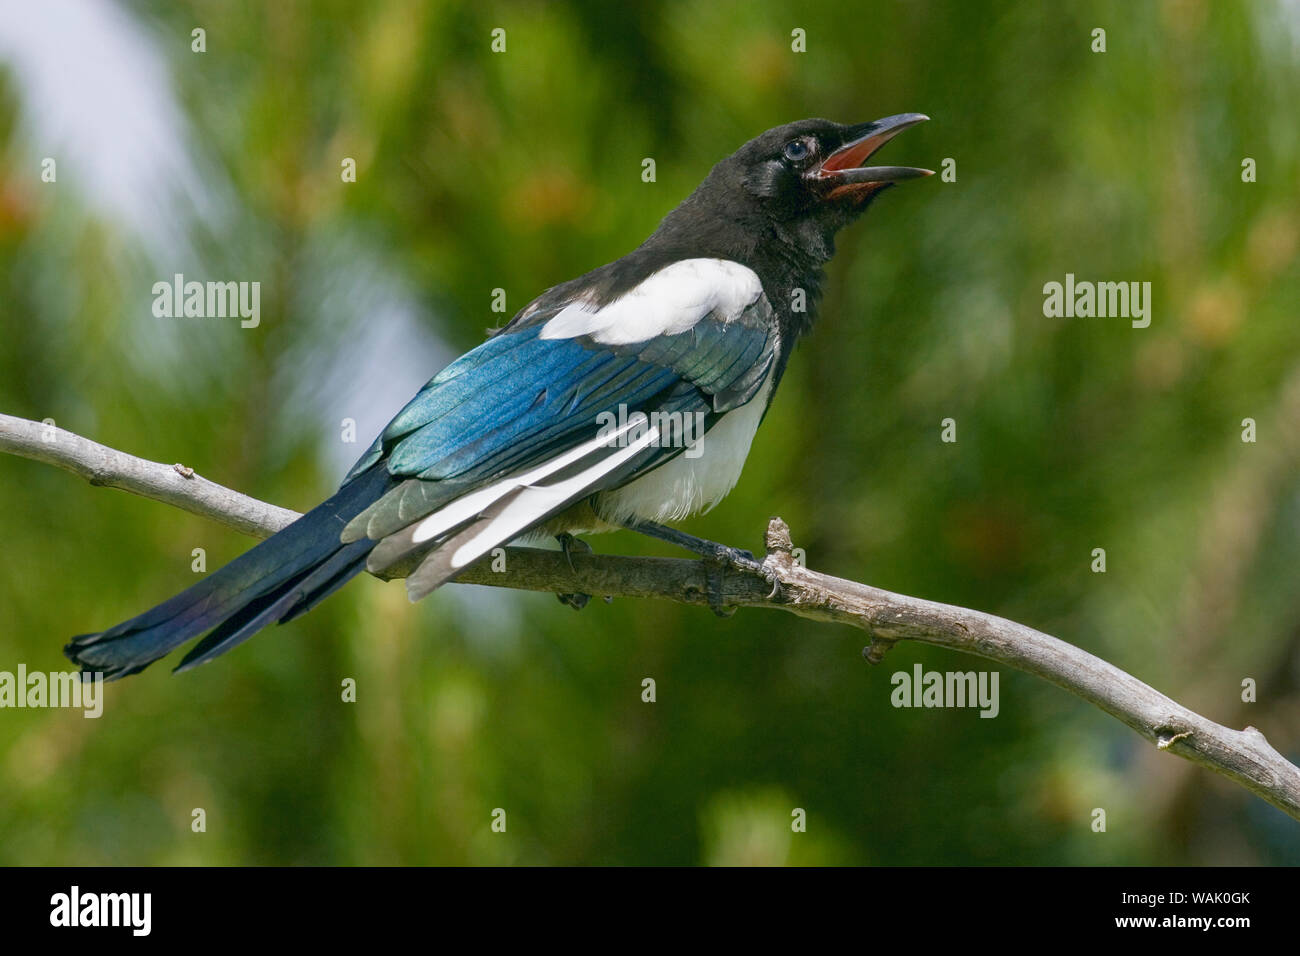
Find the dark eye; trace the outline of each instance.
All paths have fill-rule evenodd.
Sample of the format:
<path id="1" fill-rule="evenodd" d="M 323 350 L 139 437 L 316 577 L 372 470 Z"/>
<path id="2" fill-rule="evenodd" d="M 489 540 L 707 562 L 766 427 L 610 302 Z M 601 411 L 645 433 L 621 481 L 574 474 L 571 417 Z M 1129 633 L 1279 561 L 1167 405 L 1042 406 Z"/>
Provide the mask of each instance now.
<path id="1" fill-rule="evenodd" d="M 807 157 L 809 153 L 809 148 L 806 142 L 802 140 L 795 140 L 786 144 L 784 148 L 783 154 L 786 159 L 795 162 L 801 161 Z"/>

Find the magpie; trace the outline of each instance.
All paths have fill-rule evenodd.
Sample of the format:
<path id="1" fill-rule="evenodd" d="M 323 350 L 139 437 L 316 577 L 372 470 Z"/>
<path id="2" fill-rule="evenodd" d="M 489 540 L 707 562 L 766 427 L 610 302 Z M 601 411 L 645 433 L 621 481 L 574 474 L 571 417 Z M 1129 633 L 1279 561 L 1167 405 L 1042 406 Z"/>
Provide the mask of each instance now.
<path id="1" fill-rule="evenodd" d="M 621 258 L 542 293 L 492 336 L 439 372 L 401 409 L 349 472 L 333 496 L 267 540 L 157 607 L 104 631 L 73 637 L 64 652 L 83 672 L 115 679 L 139 672 L 177 647 L 205 633 L 175 669 L 186 671 L 238 645 L 266 626 L 302 615 L 362 570 L 379 573 L 406 566 L 409 599 L 419 600 L 498 547 L 519 539 L 556 536 L 568 554 L 579 535 L 628 527 L 737 565 L 756 566 L 752 556 L 699 539 L 667 526 L 716 505 L 733 487 L 796 343 L 810 328 L 836 235 L 892 184 L 932 174 L 913 167 L 863 165 L 884 142 L 928 117 L 909 112 L 853 126 L 812 118 L 769 129 L 721 161 L 641 246 Z M 586 596 L 560 596 L 579 607 Z"/>

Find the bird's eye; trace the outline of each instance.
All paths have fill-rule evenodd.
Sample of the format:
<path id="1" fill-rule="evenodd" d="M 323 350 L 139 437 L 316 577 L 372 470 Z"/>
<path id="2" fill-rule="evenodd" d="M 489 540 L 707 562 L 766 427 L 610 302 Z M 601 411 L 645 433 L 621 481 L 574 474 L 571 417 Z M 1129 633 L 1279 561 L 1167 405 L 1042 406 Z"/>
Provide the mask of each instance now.
<path id="1" fill-rule="evenodd" d="M 793 140 L 785 145 L 783 154 L 786 159 L 795 162 L 801 161 L 809 155 L 809 148 L 807 144 L 804 140 Z"/>

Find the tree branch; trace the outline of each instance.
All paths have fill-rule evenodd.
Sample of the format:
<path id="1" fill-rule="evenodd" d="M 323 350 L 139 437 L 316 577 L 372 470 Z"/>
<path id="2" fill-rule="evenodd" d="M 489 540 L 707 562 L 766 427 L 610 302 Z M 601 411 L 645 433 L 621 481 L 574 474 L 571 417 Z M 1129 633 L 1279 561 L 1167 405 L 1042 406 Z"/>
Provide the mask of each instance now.
<path id="1" fill-rule="evenodd" d="M 90 484 L 118 488 L 211 519 L 246 534 L 264 538 L 295 520 L 299 514 L 244 495 L 200 477 L 181 464 L 167 465 L 134 457 L 46 423 L 0 414 L 0 450 L 63 468 L 88 480 Z"/>
<path id="2" fill-rule="evenodd" d="M 1187 709 L 1131 675 L 1089 653 L 1032 628 L 985 613 L 893 593 L 807 569 L 794 561 L 789 529 L 780 518 L 772 518 L 767 529 L 765 566 L 774 576 L 775 586 L 760 574 L 728 567 L 723 569 L 723 602 L 742 607 L 775 608 L 812 620 L 856 626 L 872 637 L 865 657 L 876 664 L 894 642 L 912 640 L 974 654 L 1046 679 L 1115 717 L 1158 747 L 1228 777 L 1294 818 L 1300 819 L 1300 770 L 1275 750 L 1255 727 L 1234 731 Z M 0 449 L 69 470 L 96 484 L 119 488 L 199 514 L 256 537 L 268 537 L 295 519 L 298 513 L 253 499 L 196 476 L 188 469 L 139 459 L 49 425 L 0 414 Z M 508 548 L 504 571 L 493 571 L 490 558 L 463 571 L 457 582 L 539 591 L 666 599 L 688 604 L 707 605 L 706 565 L 700 560 L 571 554 L 527 548 Z"/>

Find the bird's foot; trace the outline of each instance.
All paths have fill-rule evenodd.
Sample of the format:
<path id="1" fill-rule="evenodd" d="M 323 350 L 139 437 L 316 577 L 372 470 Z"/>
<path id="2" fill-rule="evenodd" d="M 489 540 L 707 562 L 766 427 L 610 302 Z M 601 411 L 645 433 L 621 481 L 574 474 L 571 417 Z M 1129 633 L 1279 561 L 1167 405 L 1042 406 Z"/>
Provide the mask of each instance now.
<path id="1" fill-rule="evenodd" d="M 712 552 L 704 554 L 708 592 L 707 596 L 710 609 L 719 617 L 729 617 L 735 614 L 736 606 L 723 604 L 724 572 L 729 569 L 761 575 L 772 587 L 771 597 L 777 593 L 779 584 L 776 572 L 757 559 L 750 551 L 708 541 Z"/>
<path id="2" fill-rule="evenodd" d="M 562 551 L 571 570 L 575 570 L 572 559 L 572 555 L 574 551 L 585 554 L 590 554 L 594 552 L 589 544 L 567 532 L 563 532 L 556 536 Z M 557 593 L 557 598 L 561 603 L 578 611 L 582 610 L 592 598 L 589 594 L 578 592 L 576 593 Z"/>
<path id="3" fill-rule="evenodd" d="M 735 607 L 723 604 L 723 583 L 725 570 L 732 569 L 760 575 L 772 588 L 769 598 L 775 597 L 780 592 L 780 584 L 775 570 L 758 560 L 751 552 L 693 536 L 662 524 L 648 521 L 633 521 L 623 524 L 626 528 L 676 545 L 702 555 L 706 569 L 708 605 L 718 616 L 728 617 L 735 613 Z"/>
<path id="4" fill-rule="evenodd" d="M 561 603 L 578 611 L 582 610 L 589 603 L 591 596 L 585 593 L 576 592 L 574 593 L 556 593 L 556 596 Z"/>

